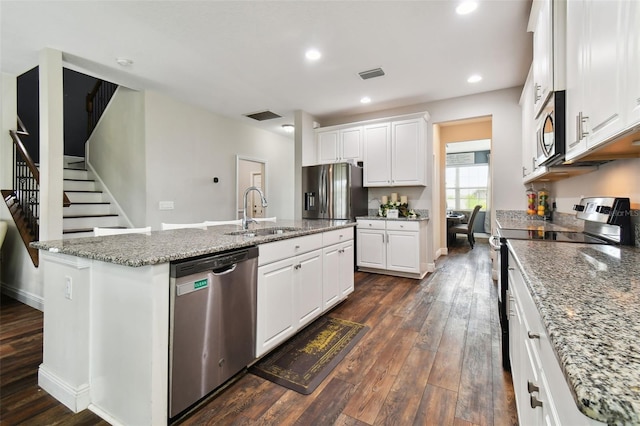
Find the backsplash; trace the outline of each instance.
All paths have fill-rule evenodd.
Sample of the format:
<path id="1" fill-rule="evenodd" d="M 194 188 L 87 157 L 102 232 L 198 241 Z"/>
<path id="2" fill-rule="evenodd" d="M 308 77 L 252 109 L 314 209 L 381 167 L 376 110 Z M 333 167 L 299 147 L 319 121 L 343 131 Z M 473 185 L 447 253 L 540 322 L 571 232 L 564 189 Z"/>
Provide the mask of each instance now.
<path id="1" fill-rule="evenodd" d="M 552 215 L 552 223 L 581 230 L 584 228 L 584 221 L 577 219 L 573 213 L 563 213 L 554 211 Z M 496 210 L 496 216 L 497 220 L 540 220 L 540 216 L 530 216 L 523 210 Z M 634 228 L 635 234 L 634 239 L 634 243 L 636 247 L 640 248 L 640 210 L 632 209 L 631 212 L 631 222 Z"/>

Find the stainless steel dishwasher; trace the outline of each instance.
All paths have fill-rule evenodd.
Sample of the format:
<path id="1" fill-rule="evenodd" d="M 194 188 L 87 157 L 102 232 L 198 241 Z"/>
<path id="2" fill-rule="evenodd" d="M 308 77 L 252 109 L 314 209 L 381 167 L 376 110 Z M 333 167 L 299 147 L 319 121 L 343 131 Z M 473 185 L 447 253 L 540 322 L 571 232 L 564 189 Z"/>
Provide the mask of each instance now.
<path id="1" fill-rule="evenodd" d="M 208 394 L 251 363 L 254 359 L 256 312 L 257 246 L 201 258 L 171 263 L 170 270 L 169 401 L 169 417 L 173 418 Z"/>

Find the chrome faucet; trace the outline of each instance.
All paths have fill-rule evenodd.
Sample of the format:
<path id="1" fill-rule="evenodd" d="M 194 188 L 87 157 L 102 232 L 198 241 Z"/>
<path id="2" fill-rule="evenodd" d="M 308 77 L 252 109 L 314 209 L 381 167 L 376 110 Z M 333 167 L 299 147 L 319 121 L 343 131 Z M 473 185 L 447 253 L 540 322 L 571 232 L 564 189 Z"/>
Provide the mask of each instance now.
<path id="1" fill-rule="evenodd" d="M 267 207 L 267 201 L 261 189 L 255 186 L 253 186 L 246 189 L 244 193 L 243 202 L 243 214 L 242 225 L 243 229 L 247 229 L 250 222 L 257 223 L 254 219 L 247 217 L 247 213 L 248 193 L 253 190 L 258 192 L 261 198 L 261 203 L 262 207 Z"/>

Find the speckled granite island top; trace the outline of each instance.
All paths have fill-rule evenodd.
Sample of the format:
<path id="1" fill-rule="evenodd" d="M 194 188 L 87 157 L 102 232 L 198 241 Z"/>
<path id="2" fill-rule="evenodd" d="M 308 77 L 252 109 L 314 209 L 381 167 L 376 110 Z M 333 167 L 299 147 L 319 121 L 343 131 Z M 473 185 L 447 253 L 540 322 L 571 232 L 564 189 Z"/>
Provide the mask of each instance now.
<path id="1" fill-rule="evenodd" d="M 520 266 L 527 286 L 540 313 L 562 369 L 580 410 L 591 418 L 610 424 L 640 424 L 640 249 L 635 247 L 596 245 L 516 240 L 509 240 L 510 249 Z"/>
<path id="2" fill-rule="evenodd" d="M 407 217 L 390 218 L 379 216 L 360 216 L 355 218 L 358 220 L 377 220 L 400 221 L 422 221 L 429 220 L 429 216 Z"/>
<path id="3" fill-rule="evenodd" d="M 229 235 L 230 232 L 241 231 L 241 226 L 228 225 L 212 226 L 206 229 L 183 229 L 160 231 L 154 231 L 149 234 L 130 234 L 62 240 L 42 241 L 30 244 L 38 249 L 134 267 L 157 264 L 240 248 L 342 228 L 355 226 L 357 222 L 345 220 L 318 220 L 284 221 L 279 220 L 275 223 L 266 221 L 258 225 L 252 223 L 249 229 L 272 228 L 299 228 L 294 231 L 278 234 L 250 237 L 242 235 Z"/>

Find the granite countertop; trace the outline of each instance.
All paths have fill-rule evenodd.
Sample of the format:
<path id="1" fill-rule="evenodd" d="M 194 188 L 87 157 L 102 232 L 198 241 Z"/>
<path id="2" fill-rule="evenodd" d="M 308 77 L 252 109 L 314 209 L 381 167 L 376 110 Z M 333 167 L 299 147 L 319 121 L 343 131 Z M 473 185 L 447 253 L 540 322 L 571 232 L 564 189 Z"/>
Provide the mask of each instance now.
<path id="1" fill-rule="evenodd" d="M 504 229 L 516 229 L 533 230 L 556 231 L 581 231 L 577 229 L 567 226 L 554 223 L 553 222 L 536 219 L 521 220 L 517 219 L 505 218 L 507 219 L 496 219 L 496 222 L 499 228 Z"/>
<path id="2" fill-rule="evenodd" d="M 240 226 L 229 225 L 211 226 L 206 229 L 183 229 L 160 231 L 154 231 L 149 234 L 126 234 L 109 236 L 33 242 L 31 246 L 37 249 L 134 267 L 157 264 L 240 248 L 342 228 L 352 227 L 356 225 L 356 221 L 342 220 L 315 220 L 285 221 L 279 220 L 275 223 L 264 222 L 257 225 L 252 223 L 249 229 L 274 228 L 299 228 L 294 231 L 278 234 L 250 237 L 242 235 L 228 235 L 228 233 L 242 230 Z"/>
<path id="3" fill-rule="evenodd" d="M 509 240 L 509 247 L 520 267 L 526 284 L 539 311 L 567 382 L 572 390 L 579 410 L 591 418 L 610 424 L 640 424 L 640 249 L 635 247 L 517 240 Z"/>

